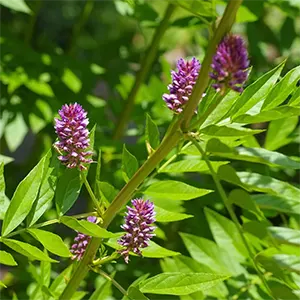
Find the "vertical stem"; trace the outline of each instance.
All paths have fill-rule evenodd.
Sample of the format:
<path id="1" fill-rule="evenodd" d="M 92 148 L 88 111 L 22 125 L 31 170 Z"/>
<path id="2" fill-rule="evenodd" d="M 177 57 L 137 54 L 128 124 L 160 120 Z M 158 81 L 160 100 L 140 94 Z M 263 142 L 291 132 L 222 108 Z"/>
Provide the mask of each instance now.
<path id="1" fill-rule="evenodd" d="M 128 96 L 127 100 L 120 116 L 117 123 L 113 137 L 115 139 L 121 138 L 125 130 L 134 106 L 135 99 L 141 85 L 144 81 L 153 63 L 157 53 L 160 41 L 166 30 L 167 30 L 170 18 L 176 7 L 172 4 L 169 4 L 167 8 L 163 19 L 160 24 L 157 28 L 152 40 L 151 44 L 142 60 L 140 69 L 136 76 L 136 79 L 132 88 Z"/>
<path id="2" fill-rule="evenodd" d="M 86 2 L 82 11 L 79 17 L 79 19 L 74 25 L 72 31 L 72 35 L 69 44 L 68 48 L 66 51 L 69 55 L 73 55 L 75 50 L 77 40 L 82 28 L 83 28 L 87 21 L 90 15 L 94 5 L 94 1 L 92 0 L 86 0 Z"/>
<path id="3" fill-rule="evenodd" d="M 211 175 L 218 191 L 231 218 L 235 224 L 237 229 L 244 244 L 246 248 L 253 265 L 260 278 L 265 286 L 270 295 L 274 300 L 273 295 L 263 274 L 259 268 L 256 262 L 250 246 L 247 241 L 243 233 L 243 230 L 233 209 L 232 206 L 228 200 L 226 193 L 222 186 L 220 181 L 212 166 L 212 165 L 205 152 L 200 145 L 193 137 L 189 136 L 190 141 L 193 143 L 198 150 L 202 156 L 208 167 Z"/>

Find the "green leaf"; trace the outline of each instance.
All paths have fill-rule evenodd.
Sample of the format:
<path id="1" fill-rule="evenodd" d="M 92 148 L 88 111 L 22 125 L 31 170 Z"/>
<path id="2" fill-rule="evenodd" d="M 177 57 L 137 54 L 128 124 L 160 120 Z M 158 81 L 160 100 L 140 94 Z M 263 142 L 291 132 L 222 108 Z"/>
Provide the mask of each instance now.
<path id="1" fill-rule="evenodd" d="M 244 270 L 238 262 L 232 258 L 224 248 L 223 245 L 220 247 L 210 240 L 190 234 L 184 233 L 179 233 L 188 251 L 193 259 L 209 268 L 214 272 L 230 274 L 234 275 L 238 275 L 244 272 Z"/>
<path id="2" fill-rule="evenodd" d="M 59 297 L 65 288 L 67 284 L 71 278 L 71 275 L 74 264 L 72 264 L 69 266 L 57 276 L 50 286 L 49 290 L 57 297 L 55 299 L 59 298 Z"/>
<path id="3" fill-rule="evenodd" d="M 206 162 L 198 159 L 187 159 L 172 163 L 160 170 L 159 173 L 177 173 L 190 172 L 194 172 L 209 173 L 209 169 L 207 166 Z M 217 171 L 220 166 L 230 163 L 226 161 L 212 161 L 211 163 L 214 170 Z"/>
<path id="4" fill-rule="evenodd" d="M 71 90 L 76 94 L 80 92 L 82 85 L 81 81 L 80 80 L 69 68 L 65 68 L 62 77 L 62 82 Z"/>
<path id="5" fill-rule="evenodd" d="M 226 245 L 226 251 L 235 259 L 241 262 L 245 261 L 245 257 L 248 257 L 247 249 L 246 249 L 236 226 L 232 221 L 217 213 L 205 207 L 204 211 L 209 224 L 210 229 L 213 235 L 214 239 L 219 247 Z"/>
<path id="6" fill-rule="evenodd" d="M 179 200 L 188 200 L 197 198 L 205 195 L 213 191 L 209 190 L 203 189 L 201 189 L 191 186 L 181 182 L 176 181 L 166 180 L 167 181 L 163 181 L 155 182 L 144 191 L 144 194 L 158 198 L 162 198 L 167 197 L 168 199 Z"/>
<path id="7" fill-rule="evenodd" d="M 287 97 L 297 88 L 297 83 L 300 77 L 300 66 L 297 67 L 291 70 L 285 75 L 283 79 L 282 78 L 271 91 L 267 98 L 266 99 L 262 107 L 262 110 L 268 110 L 277 106 L 284 102 Z"/>
<path id="8" fill-rule="evenodd" d="M 173 222 L 182 220 L 187 219 L 193 217 L 193 215 L 186 214 L 169 211 L 159 207 L 156 204 L 155 208 L 156 216 L 155 215 L 156 221 L 157 222 Z"/>
<path id="9" fill-rule="evenodd" d="M 300 104 L 300 89 L 298 88 L 294 93 L 288 103 L 288 105 L 291 105 L 296 106 Z"/>
<path id="10" fill-rule="evenodd" d="M 151 118 L 149 114 L 146 114 L 146 129 L 145 133 L 146 143 L 148 143 L 152 149 L 156 149 L 159 145 L 160 143 L 160 134 L 158 129 L 156 125 L 152 119 Z"/>
<path id="11" fill-rule="evenodd" d="M 43 157 L 40 161 L 31 171 L 19 184 L 16 189 L 13 196 L 4 218 L 2 229 L 2 235 L 4 236 L 8 234 L 16 228 L 26 217 L 30 211 L 31 207 L 36 199 L 42 179 L 43 167 L 44 167 L 45 157 Z"/>
<path id="12" fill-rule="evenodd" d="M 130 288 L 129 286 L 128 293 L 129 299 L 134 300 L 149 300 L 149 298 L 144 295 L 137 287 L 131 286 Z"/>
<path id="13" fill-rule="evenodd" d="M 7 288 L 7 287 L 0 279 L 0 287 L 2 287 Z"/>
<path id="14" fill-rule="evenodd" d="M 25 80 L 24 84 L 26 87 L 35 93 L 42 96 L 53 97 L 54 97 L 54 93 L 51 87 L 48 83 L 35 80 L 36 79 L 31 79 L 26 81 Z"/>
<path id="15" fill-rule="evenodd" d="M 213 11 L 211 5 L 209 2 L 204 2 L 200 0 L 192 0 L 188 1 L 182 0 L 175 0 L 174 3 L 174 4 L 179 6 L 185 9 L 191 13 L 192 15 L 199 16 L 205 16 L 209 17 L 216 14 L 214 9 Z"/>
<path id="16" fill-rule="evenodd" d="M 136 158 L 127 150 L 125 145 L 125 143 L 123 147 L 122 162 L 122 172 L 125 182 L 128 182 L 132 177 L 138 169 L 138 162 Z"/>
<path id="17" fill-rule="evenodd" d="M 220 179 L 231 183 L 235 185 L 240 186 L 248 190 L 248 189 L 250 189 L 243 185 L 234 168 L 229 165 L 224 165 L 219 168 L 218 173 L 217 173 Z"/>
<path id="18" fill-rule="evenodd" d="M 249 194 L 243 190 L 239 189 L 234 189 L 236 190 L 231 191 L 228 198 L 229 202 L 252 212 L 260 219 L 264 219 L 264 215 L 263 214 L 260 210 L 255 201 L 251 198 Z"/>
<path id="19" fill-rule="evenodd" d="M 69 257 L 72 255 L 71 254 L 68 248 L 59 236 L 51 232 L 38 229 L 29 228 L 28 231 L 32 236 L 36 239 L 49 251 L 59 256 L 64 257 Z"/>
<path id="20" fill-rule="evenodd" d="M 9 199 L 6 197 L 5 192 L 5 186 L 4 173 L 3 175 L 4 169 L 4 164 L 2 163 L 0 163 L 0 220 L 3 220 L 4 217 L 6 212 L 9 205 Z"/>
<path id="21" fill-rule="evenodd" d="M 64 172 L 59 178 L 57 184 L 55 199 L 58 214 L 61 215 L 65 214 L 73 205 L 77 199 L 79 195 L 82 186 L 82 182 L 80 178 L 80 171 L 76 169 L 65 168 Z"/>
<path id="22" fill-rule="evenodd" d="M 267 133 L 264 147 L 269 150 L 275 150 L 291 142 L 292 139 L 288 137 L 294 130 L 296 127 L 298 123 L 299 118 L 297 116 L 293 116 L 293 117 L 277 120 L 270 122 Z"/>
<path id="23" fill-rule="evenodd" d="M 210 288 L 220 282 L 228 278 L 229 276 L 217 274 L 203 273 L 183 273 L 177 272 L 175 273 L 163 273 L 156 276 L 150 278 L 143 282 L 140 286 L 140 290 L 144 293 L 175 295 L 185 295 L 201 290 L 205 290 Z"/>
<path id="24" fill-rule="evenodd" d="M 32 260 L 46 261 L 53 262 L 57 262 L 57 261 L 52 259 L 47 255 L 39 249 L 29 244 L 16 240 L 10 239 L 6 239 L 2 238 L 1 241 L 7 246 L 17 252 L 27 257 Z"/>
<path id="25" fill-rule="evenodd" d="M 0 4 L 13 10 L 26 13 L 29 14 L 31 14 L 31 12 L 30 8 L 29 8 L 24 0 L 0 0 Z"/>
<path id="26" fill-rule="evenodd" d="M 5 131 L 4 133 L 8 148 L 9 148 L 10 152 L 15 152 L 15 151 L 22 143 L 28 131 L 28 128 L 21 113 L 18 113 L 14 119 L 14 120 L 5 126 Z"/>
<path id="27" fill-rule="evenodd" d="M 241 137 L 251 135 L 253 135 L 265 131 L 263 130 L 254 130 L 242 127 L 234 126 L 233 125 L 229 126 L 223 126 L 211 125 L 201 130 L 201 133 L 205 134 L 209 136 L 226 137 L 234 136 L 235 137 Z"/>
<path id="28" fill-rule="evenodd" d="M 278 300 L 284 300 L 299 299 L 299 293 L 297 296 L 296 292 L 298 291 L 293 291 L 284 284 L 282 283 L 278 280 L 268 280 L 268 284 L 274 296 L 275 295 Z"/>
<path id="29" fill-rule="evenodd" d="M 288 228 L 281 227 L 277 227 L 273 226 L 275 227 L 268 227 L 268 231 L 271 233 L 272 237 L 281 243 L 286 244 L 291 244 L 300 246 L 300 231 Z"/>
<path id="30" fill-rule="evenodd" d="M 0 249 L 0 263 L 3 264 L 11 266 L 16 266 L 17 264 L 12 255 L 9 253 L 5 251 L 1 251 Z"/>
<path id="31" fill-rule="evenodd" d="M 256 203 L 262 210 L 273 210 L 278 212 L 282 212 L 290 214 L 296 214 L 300 215 L 300 205 L 299 201 L 292 200 L 288 198 L 285 198 L 272 195 L 263 194 L 259 194 L 257 195 L 253 195 L 252 198 Z"/>
<path id="32" fill-rule="evenodd" d="M 15 160 L 14 159 L 14 158 L 3 155 L 0 154 L 0 164 L 3 163 L 5 165 Z"/>
<path id="33" fill-rule="evenodd" d="M 277 152 L 271 151 L 261 148 L 257 148 L 237 147 L 236 149 L 232 149 L 223 144 L 215 139 L 212 139 L 208 142 L 206 150 L 214 155 L 235 160 L 247 161 L 251 162 L 260 163 L 268 165 L 272 167 L 277 167 L 295 169 L 300 169 L 300 162 L 291 159 L 287 156 L 283 154 Z"/>
<path id="34" fill-rule="evenodd" d="M 171 256 L 179 255 L 180 253 L 165 248 L 159 245 L 152 241 L 150 241 L 149 246 L 145 248 L 141 249 L 143 257 L 152 258 L 161 258 Z M 117 250 L 121 250 L 123 247 L 117 242 L 120 236 L 120 233 L 117 233 L 118 237 L 110 238 L 105 244 L 112 248 Z M 130 255 L 137 256 L 135 253 L 131 252 L 130 251 Z"/>
<path id="35" fill-rule="evenodd" d="M 117 194 L 118 192 L 112 185 L 106 182 L 100 182 L 102 181 L 98 182 L 97 181 L 97 186 L 102 200 L 102 196 L 108 203 L 111 203 Z"/>
<path id="36" fill-rule="evenodd" d="M 100 285 L 96 286 L 96 290 L 93 293 L 89 299 L 90 300 L 96 300 L 109 299 L 112 293 L 111 292 L 111 288 L 112 282 L 104 279 L 105 278 L 101 277 L 102 280 Z M 114 278 L 116 272 L 114 272 L 109 276 L 112 278 Z"/>
<path id="37" fill-rule="evenodd" d="M 41 261 L 40 266 L 41 272 L 42 284 L 48 288 L 50 284 L 51 270 L 51 262 Z M 44 249 L 44 252 L 47 253 L 47 251 L 48 250 Z"/>
<path id="38" fill-rule="evenodd" d="M 282 70 L 285 64 L 285 60 L 283 62 L 270 71 L 265 74 L 256 81 L 246 88 L 244 92 L 240 95 L 232 109 L 229 113 L 232 120 L 235 120 L 237 116 L 241 115 L 247 112 L 259 102 L 263 103 L 279 77 Z"/>
<path id="39" fill-rule="evenodd" d="M 103 238 L 108 238 L 115 237 L 115 234 L 110 232 L 94 223 L 84 220 L 80 220 L 80 221 L 72 217 L 64 216 L 60 218 L 61 223 L 72 229 L 76 230 L 81 233 L 91 236 Z"/>

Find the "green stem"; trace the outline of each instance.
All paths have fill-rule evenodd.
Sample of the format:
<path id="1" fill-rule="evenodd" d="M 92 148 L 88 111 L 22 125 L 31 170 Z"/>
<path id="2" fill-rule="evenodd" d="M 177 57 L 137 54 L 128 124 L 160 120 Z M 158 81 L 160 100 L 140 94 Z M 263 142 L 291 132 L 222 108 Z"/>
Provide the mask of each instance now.
<path id="1" fill-rule="evenodd" d="M 168 134 L 164 138 L 161 144 L 156 150 L 145 162 L 130 180 L 117 195 L 103 216 L 103 228 L 107 228 L 120 209 L 130 200 L 130 198 L 138 187 L 145 179 L 168 154 L 180 141 L 183 133 L 180 130 L 180 126 L 187 117 L 186 128 L 187 128 L 198 104 L 199 98 L 197 93 L 193 93 L 186 107 L 174 125 L 172 125 L 171 131 L 167 130 Z M 204 60 L 206 62 L 201 68 L 199 76 L 204 77 L 209 77 L 210 65 L 217 45 L 223 36 L 230 28 L 233 23 L 237 9 L 243 0 L 230 0 L 220 23 L 215 33 L 218 37 L 214 37 L 209 43 L 209 53 L 206 54 Z M 66 299 L 71 299 L 81 282 L 87 274 L 89 269 L 88 265 L 92 262 L 95 255 L 101 243 L 101 239 L 93 237 L 91 240 L 85 252 L 84 256 L 78 265 L 60 298 L 62 300 Z M 206 88 L 209 80 L 197 80 L 194 89 L 202 94 Z"/>
<path id="2" fill-rule="evenodd" d="M 69 46 L 66 52 L 71 55 L 73 55 L 76 47 L 76 43 L 79 35 L 80 35 L 81 29 L 83 28 L 87 21 L 90 15 L 94 5 L 94 1 L 92 0 L 87 0 L 81 13 L 79 17 L 79 20 L 75 23 L 73 27 L 72 34 L 70 41 Z"/>
<path id="3" fill-rule="evenodd" d="M 86 176 L 81 173 L 81 177 L 90 196 L 95 206 L 99 216 L 102 216 L 102 209 L 99 202 L 95 196 L 87 180 Z"/>
<path id="4" fill-rule="evenodd" d="M 115 253 L 112 253 L 112 255 L 104 257 L 105 258 L 100 258 L 94 261 L 93 261 L 92 265 L 95 266 L 97 266 L 102 265 L 114 260 L 118 259 L 120 256 L 121 255 L 117 252 L 113 252 Z"/>
<path id="5" fill-rule="evenodd" d="M 250 258 L 255 269 L 262 281 L 265 287 L 271 296 L 273 297 L 273 295 L 263 274 L 259 268 L 255 260 L 255 256 L 252 252 L 251 248 L 243 233 L 243 232 L 242 228 L 234 211 L 227 197 L 225 190 L 224 190 L 218 177 L 214 170 L 210 161 L 205 152 L 200 145 L 193 137 L 189 136 L 190 141 L 193 143 L 198 150 L 202 156 L 208 167 L 211 175 L 218 191 L 231 218 L 235 224 L 238 231 L 247 251 Z"/>
<path id="6" fill-rule="evenodd" d="M 107 274 L 107 273 L 100 269 L 98 269 L 91 267 L 91 269 L 95 272 L 99 274 L 109 281 L 111 281 L 114 286 L 125 296 L 128 297 L 128 294 L 126 290 L 115 280 Z"/>
<path id="7" fill-rule="evenodd" d="M 122 137 L 128 123 L 131 113 L 133 109 L 136 96 L 149 71 L 152 66 L 156 56 L 158 50 L 159 44 L 161 39 L 168 27 L 170 18 L 176 8 L 173 4 L 169 4 L 167 8 L 164 16 L 160 24 L 157 28 L 149 48 L 148 49 L 146 54 L 143 58 L 141 62 L 141 67 L 139 71 L 136 76 L 136 79 L 132 88 L 128 96 L 127 100 L 120 116 L 114 132 L 113 139 L 119 139 Z"/>

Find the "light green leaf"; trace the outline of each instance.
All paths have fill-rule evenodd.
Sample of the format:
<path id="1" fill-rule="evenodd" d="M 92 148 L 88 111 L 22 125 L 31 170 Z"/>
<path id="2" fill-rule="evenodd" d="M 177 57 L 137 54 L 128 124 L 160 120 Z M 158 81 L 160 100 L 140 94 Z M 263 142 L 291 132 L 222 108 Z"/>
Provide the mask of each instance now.
<path id="1" fill-rule="evenodd" d="M 160 142 L 160 134 L 156 124 L 155 123 L 151 118 L 149 114 L 146 114 L 146 128 L 145 135 L 146 141 L 152 149 L 156 149 L 159 146 Z"/>
<path id="2" fill-rule="evenodd" d="M 59 297 L 65 288 L 71 277 L 71 275 L 74 264 L 72 264 L 69 266 L 57 276 L 50 286 L 49 290 L 56 296 L 56 299 L 59 298 Z"/>
<path id="3" fill-rule="evenodd" d="M 31 171 L 19 184 L 16 189 L 13 196 L 4 218 L 2 230 L 2 235 L 4 236 L 8 234 L 16 228 L 26 217 L 30 211 L 31 207 L 36 199 L 42 179 L 43 167 L 44 167 L 45 157 L 43 157 L 40 161 Z"/>
<path id="4" fill-rule="evenodd" d="M 129 286 L 128 293 L 129 299 L 134 300 L 149 300 L 149 298 L 144 295 L 137 287 L 131 286 L 130 288 Z"/>
<path id="5" fill-rule="evenodd" d="M 244 272 L 244 270 L 239 263 L 235 260 L 225 251 L 223 246 L 220 247 L 210 240 L 190 234 L 184 233 L 179 233 L 184 243 L 192 258 L 198 262 L 204 265 L 210 269 L 214 272 L 236 275 L 238 275 Z"/>
<path id="6" fill-rule="evenodd" d="M 205 161 L 202 161 L 198 159 L 187 159 L 172 163 L 162 169 L 160 169 L 159 173 L 175 173 L 192 172 L 209 173 L 209 170 Z M 230 163 L 226 161 L 212 161 L 211 164 L 214 170 L 217 171 L 220 166 Z"/>
<path id="7" fill-rule="evenodd" d="M 300 89 L 298 88 L 294 93 L 288 103 L 288 105 L 291 105 L 296 106 L 300 104 Z"/>
<path id="8" fill-rule="evenodd" d="M 6 125 L 4 134 L 7 145 L 10 151 L 13 152 L 21 145 L 28 131 L 28 128 L 21 113 L 18 113 L 14 119 L 13 121 Z"/>
<path id="9" fill-rule="evenodd" d="M 136 158 L 127 150 L 125 145 L 125 143 L 123 147 L 122 162 L 122 172 L 125 182 L 128 182 L 132 177 L 138 169 L 138 162 Z"/>
<path id="10" fill-rule="evenodd" d="M 9 253 L 5 251 L 1 251 L 0 249 L 0 263 L 3 264 L 11 266 L 16 266 L 17 264 L 12 255 Z"/>
<path id="11" fill-rule="evenodd" d="M 36 239 L 49 251 L 59 256 L 64 257 L 69 257 L 72 255 L 71 254 L 68 248 L 59 236 L 51 232 L 38 229 L 29 228 L 28 231 L 32 236 Z"/>
<path id="12" fill-rule="evenodd" d="M 27 257 L 32 260 L 46 261 L 53 262 L 57 262 L 57 261 L 52 259 L 46 254 L 39 249 L 29 244 L 16 240 L 10 239 L 6 239 L 2 238 L 2 242 L 7 246 L 17 252 Z"/>
<path id="13" fill-rule="evenodd" d="M 288 228 L 281 227 L 277 227 L 273 226 L 275 227 L 268 227 L 268 230 L 275 239 L 281 243 L 286 244 L 291 244 L 300 246 L 300 231 Z"/>
<path id="14" fill-rule="evenodd" d="M 84 220 L 80 220 L 80 221 L 72 217 L 64 216 L 60 218 L 61 223 L 72 229 L 76 230 L 81 233 L 91 236 L 103 238 L 108 238 L 115 237 L 115 234 L 110 232 L 94 223 Z"/>
<path id="15" fill-rule="evenodd" d="M 257 134 L 262 132 L 265 130 L 254 130 L 242 127 L 234 126 L 233 125 L 229 126 L 223 126 L 211 125 L 201 130 L 201 133 L 205 134 L 209 136 L 226 137 L 234 136 L 235 137 L 240 137 Z"/>
<path id="16" fill-rule="evenodd" d="M 264 147 L 269 150 L 275 150 L 291 142 L 292 139 L 288 137 L 294 130 L 296 127 L 298 123 L 299 118 L 297 116 L 293 116 L 293 117 L 281 119 L 270 122 L 267 133 Z"/>
<path id="17" fill-rule="evenodd" d="M 63 174 L 58 178 L 56 191 L 55 196 L 56 207 L 58 214 L 62 215 L 66 213 L 73 205 L 77 199 L 79 195 L 82 186 L 82 182 L 80 176 L 80 171 L 77 169 L 73 169 L 65 168 Z"/>
<path id="18" fill-rule="evenodd" d="M 276 82 L 280 75 L 281 71 L 285 64 L 285 60 L 283 62 L 270 71 L 265 74 L 256 81 L 246 88 L 244 92 L 240 96 L 237 100 L 230 113 L 231 119 L 235 120 L 237 116 L 247 113 L 250 109 L 260 102 L 262 103 L 266 98 Z"/>
<path id="19" fill-rule="evenodd" d="M 54 95 L 54 93 L 51 87 L 48 83 L 35 80 L 36 79 L 32 79 L 25 81 L 24 84 L 26 87 L 35 93 L 38 94 L 42 96 L 53 97 Z"/>
<path id="20" fill-rule="evenodd" d="M 50 284 L 51 270 L 51 262 L 41 261 L 40 266 L 41 272 L 42 284 L 48 288 Z M 47 253 L 47 251 L 48 250 L 44 249 L 44 252 Z"/>
<path id="21" fill-rule="evenodd" d="M 65 68 L 62 77 L 62 82 L 71 90 L 75 93 L 76 93 L 80 92 L 82 85 L 81 81 L 80 80 L 69 68 Z"/>
<path id="22" fill-rule="evenodd" d="M 246 249 L 236 226 L 232 221 L 217 213 L 205 207 L 204 211 L 209 224 L 210 229 L 213 235 L 214 239 L 219 247 L 226 245 L 225 249 L 233 258 L 241 262 L 245 261 L 245 257 L 248 257 L 247 249 Z"/>
<path id="23" fill-rule="evenodd" d="M 164 209 L 157 206 L 155 206 L 156 217 L 155 215 L 156 222 L 171 222 L 178 221 L 193 217 L 193 215 L 186 214 L 169 211 Z"/>
<path id="24" fill-rule="evenodd" d="M 203 189 L 201 189 L 191 186 L 181 182 L 175 181 L 168 180 L 164 181 L 161 181 L 153 183 L 152 185 L 148 187 L 144 193 L 144 194 L 158 198 L 162 198 L 167 197 L 168 199 L 179 200 L 188 200 L 197 198 L 205 195 L 213 191 L 209 190 Z"/>
<path id="25" fill-rule="evenodd" d="M 31 12 L 30 8 L 29 8 L 24 0 L 0 0 L 0 4 L 13 10 L 26 13 L 29 14 L 31 14 Z"/>
<path id="26" fill-rule="evenodd" d="M 174 4 L 179 6 L 185 9 L 195 16 L 205 16 L 209 17 L 216 14 L 215 10 L 212 10 L 211 4 L 208 2 L 204 2 L 200 0 L 192 0 L 188 1 L 182 0 L 175 0 L 174 3 Z"/>
<path id="27" fill-rule="evenodd" d="M 4 173 L 4 163 L 0 162 L 0 220 L 3 220 L 4 217 L 10 202 L 9 201 L 9 200 L 5 194 L 5 181 L 3 171 Z"/>
<path id="28" fill-rule="evenodd" d="M 185 295 L 201 290 L 205 290 L 210 288 L 220 282 L 228 278 L 229 276 L 217 274 L 203 273 L 183 273 L 177 272 L 175 273 L 163 273 L 156 276 L 150 278 L 143 282 L 140 286 L 140 290 L 144 293 L 175 295 Z"/>
<path id="29" fill-rule="evenodd" d="M 3 163 L 5 165 L 15 160 L 14 159 L 14 158 L 3 155 L 0 154 L 0 163 Z"/>
<path id="30" fill-rule="evenodd" d="M 291 70 L 285 75 L 283 79 L 282 78 L 271 91 L 267 98 L 266 99 L 262 107 L 262 110 L 268 110 L 277 106 L 284 102 L 287 97 L 297 88 L 297 83 L 300 77 L 300 66 L 297 67 Z"/>

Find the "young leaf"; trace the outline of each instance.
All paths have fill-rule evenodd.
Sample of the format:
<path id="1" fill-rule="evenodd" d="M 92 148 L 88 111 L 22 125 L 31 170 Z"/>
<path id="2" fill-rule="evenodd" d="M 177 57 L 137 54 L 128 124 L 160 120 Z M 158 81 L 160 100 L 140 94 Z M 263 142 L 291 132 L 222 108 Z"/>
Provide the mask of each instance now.
<path id="1" fill-rule="evenodd" d="M 39 249 L 29 244 L 19 241 L 11 239 L 4 239 L 3 237 L 2 241 L 5 245 L 19 253 L 25 256 L 29 257 L 29 259 L 33 260 L 46 261 L 53 262 L 57 262 L 57 261 L 52 259 L 47 255 Z"/>
<path id="2" fill-rule="evenodd" d="M 238 116 L 248 112 L 253 106 L 260 102 L 264 101 L 276 82 L 280 75 L 281 71 L 285 64 L 285 60 L 283 62 L 270 71 L 265 74 L 256 81 L 246 88 L 245 90 L 238 99 L 229 114 L 233 120 Z"/>
<path id="3" fill-rule="evenodd" d="M 145 133 L 146 143 L 149 144 L 152 149 L 156 149 L 159 145 L 160 141 L 160 134 L 158 129 L 156 125 L 152 119 L 151 118 L 149 114 L 146 114 L 146 131 Z"/>
<path id="4" fill-rule="evenodd" d="M 80 221 L 74 218 L 66 216 L 64 216 L 60 218 L 61 223 L 72 229 L 76 230 L 81 233 L 91 236 L 103 238 L 108 238 L 115 237 L 115 234 L 110 232 L 94 223 L 84 220 L 80 220 Z"/>
<path id="5" fill-rule="evenodd" d="M 203 273 L 183 273 L 177 272 L 175 273 L 163 273 L 148 279 L 141 284 L 140 287 L 141 292 L 145 293 L 175 295 L 185 295 L 201 290 L 205 290 L 224 280 L 228 278 L 229 276 L 217 274 Z"/>
<path id="6" fill-rule="evenodd" d="M 273 237 L 281 243 L 286 244 L 291 244 L 295 245 L 300 246 L 300 231 L 288 228 L 281 227 L 277 227 L 273 226 L 275 227 L 268 227 L 268 231 L 270 232 Z"/>
<path id="7" fill-rule="evenodd" d="M 298 123 L 299 118 L 297 116 L 293 116 L 293 117 L 277 120 L 270 122 L 267 133 L 264 147 L 269 150 L 275 150 L 289 143 L 292 139 L 288 137 L 294 130 L 296 127 Z"/>
<path id="8" fill-rule="evenodd" d="M 160 170 L 160 173 L 177 173 L 190 172 L 194 172 L 209 173 L 209 170 L 205 161 L 202 161 L 198 159 L 187 159 L 172 163 Z M 214 170 L 217 171 L 220 166 L 230 163 L 226 161 L 212 161 L 211 163 Z"/>
<path id="9" fill-rule="evenodd" d="M 181 182 L 175 181 L 168 180 L 164 181 L 161 181 L 153 183 L 152 185 L 148 187 L 144 193 L 144 194 L 158 198 L 163 198 L 165 197 L 169 199 L 178 200 L 188 200 L 197 198 L 205 195 L 213 191 L 209 190 L 203 189 L 201 189 L 191 186 Z"/>
<path id="10" fill-rule="evenodd" d="M 4 218 L 2 229 L 2 235 L 4 236 L 8 234 L 16 228 L 26 217 L 30 211 L 31 208 L 38 193 L 40 185 L 42 180 L 42 176 L 45 159 L 44 156 L 40 161 L 31 171 L 19 184 L 16 189 L 13 196 Z"/>
<path id="11" fill-rule="evenodd" d="M 55 199 L 58 214 L 61 215 L 65 214 L 73 205 L 77 199 L 79 195 L 82 186 L 82 182 L 80 178 L 80 171 L 76 169 L 71 169 L 65 168 L 64 172 L 59 178 L 57 184 Z"/>
<path id="12" fill-rule="evenodd" d="M 193 215 L 186 214 L 169 211 L 159 207 L 156 204 L 155 208 L 156 216 L 155 215 L 156 222 L 171 222 L 178 221 L 193 217 Z"/>
<path id="13" fill-rule="evenodd" d="M 280 80 L 272 90 L 266 99 L 262 107 L 262 110 L 268 110 L 277 106 L 284 102 L 287 97 L 297 88 L 297 83 L 300 77 L 300 66 L 297 67 L 291 70 L 285 75 L 283 79 Z"/>
<path id="14" fill-rule="evenodd" d="M 241 262 L 245 261 L 245 257 L 248 257 L 248 252 L 244 245 L 236 226 L 232 221 L 217 213 L 205 207 L 204 212 L 209 224 L 209 226 L 215 240 L 219 247 L 226 245 L 226 250 L 235 259 Z"/>
<path id="15" fill-rule="evenodd" d="M 11 266 L 16 266 L 17 264 L 12 255 L 9 253 L 5 251 L 1 251 L 0 249 L 0 263 L 3 264 Z"/>
<path id="16" fill-rule="evenodd" d="M 138 162 L 136 158 L 127 150 L 125 145 L 125 143 L 123 147 L 122 162 L 122 172 L 125 182 L 128 182 L 138 169 Z"/>
<path id="17" fill-rule="evenodd" d="M 38 229 L 31 228 L 31 230 L 29 227 L 28 232 L 36 239 L 49 251 L 59 256 L 64 257 L 69 257 L 72 255 L 71 254 L 68 248 L 59 236 L 51 232 Z"/>

